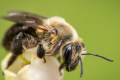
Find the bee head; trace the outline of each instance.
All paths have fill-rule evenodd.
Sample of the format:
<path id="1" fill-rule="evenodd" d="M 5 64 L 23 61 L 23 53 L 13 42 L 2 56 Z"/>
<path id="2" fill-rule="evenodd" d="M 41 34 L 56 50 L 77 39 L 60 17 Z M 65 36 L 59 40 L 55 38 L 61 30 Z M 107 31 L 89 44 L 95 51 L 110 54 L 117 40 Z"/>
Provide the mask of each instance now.
<path id="1" fill-rule="evenodd" d="M 75 68 L 76 70 L 76 68 L 80 61 L 80 54 L 83 49 L 82 47 L 84 47 L 80 45 L 80 44 L 76 42 L 74 43 L 70 43 L 64 46 L 63 49 L 63 59 L 64 63 L 66 66 L 66 70 L 69 71 L 73 71 Z M 83 44 L 83 43 L 82 42 L 82 44 Z"/>
<path id="2" fill-rule="evenodd" d="M 113 62 L 113 60 L 112 60 L 100 55 L 91 53 L 84 53 L 85 51 L 85 47 L 83 43 L 73 42 L 75 43 L 70 43 L 64 46 L 62 51 L 63 53 L 63 60 L 66 67 L 66 70 L 69 72 L 75 70 L 80 61 L 81 65 L 81 72 L 80 77 L 84 76 L 83 75 L 83 64 L 81 56 L 84 55 L 91 55 L 99 57 L 111 62 Z"/>

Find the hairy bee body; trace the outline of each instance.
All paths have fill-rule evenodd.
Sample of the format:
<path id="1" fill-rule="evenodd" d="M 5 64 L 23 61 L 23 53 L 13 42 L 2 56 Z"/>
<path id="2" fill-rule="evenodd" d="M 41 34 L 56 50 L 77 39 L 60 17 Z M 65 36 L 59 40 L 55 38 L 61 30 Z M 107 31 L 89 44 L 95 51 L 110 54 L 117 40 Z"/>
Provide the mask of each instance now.
<path id="1" fill-rule="evenodd" d="M 60 17 L 55 16 L 57 17 L 52 17 L 45 20 L 44 19 L 44 23 L 48 24 L 52 26 L 56 32 L 57 33 L 53 36 L 52 37 L 53 34 L 46 33 L 42 30 L 38 29 L 36 33 L 38 33 L 38 37 L 39 35 L 41 37 L 42 35 L 41 42 L 43 44 L 45 45 L 43 45 L 46 51 L 51 51 L 54 47 L 60 40 L 63 40 L 63 43 L 60 49 L 61 49 L 62 49 L 65 44 L 71 43 L 76 41 L 81 42 L 82 42 L 82 39 L 79 38 L 75 29 L 62 18 Z M 59 53 L 63 54 L 61 52 Z M 59 50 L 61 51 L 63 50 Z"/>
<path id="2" fill-rule="evenodd" d="M 56 17 L 47 18 L 40 15 L 32 14 L 27 12 L 15 11 L 11 11 L 9 12 L 8 13 L 9 17 L 2 17 L 3 19 L 15 22 L 16 24 L 13 25 L 6 33 L 3 39 L 3 45 L 6 49 L 11 51 L 13 54 L 9 61 L 6 69 L 9 68 L 16 59 L 18 56 L 22 54 L 24 50 L 31 49 L 33 48 L 36 49 L 36 54 L 39 58 L 43 58 L 44 60 L 44 62 L 46 62 L 45 58 L 45 54 L 46 56 L 50 55 L 49 56 L 55 55 L 59 53 L 59 55 L 61 58 L 63 62 L 61 64 L 59 68 L 59 72 L 65 66 L 67 71 L 71 71 L 75 70 L 78 64 L 81 63 L 81 73 L 80 77 L 82 77 L 83 73 L 83 66 L 82 57 L 85 55 L 92 55 L 97 56 L 109 61 L 113 62 L 113 60 L 107 58 L 100 55 L 90 53 L 86 53 L 84 44 L 82 43 L 82 39 L 80 38 L 79 37 L 75 29 L 62 18 L 60 17 L 54 16 Z"/>

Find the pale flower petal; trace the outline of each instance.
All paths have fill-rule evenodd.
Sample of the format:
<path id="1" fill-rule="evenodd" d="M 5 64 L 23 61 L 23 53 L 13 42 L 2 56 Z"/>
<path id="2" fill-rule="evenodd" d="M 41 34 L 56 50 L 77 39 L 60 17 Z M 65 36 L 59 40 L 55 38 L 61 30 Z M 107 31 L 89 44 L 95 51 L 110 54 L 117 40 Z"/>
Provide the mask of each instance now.
<path id="1" fill-rule="evenodd" d="M 37 58 L 35 53 L 24 53 L 25 55 L 24 54 L 25 58 L 27 55 L 28 59 L 29 61 L 30 59 L 31 64 L 25 65 L 22 67 L 20 66 L 26 63 L 25 62 L 19 58 L 17 59 L 9 69 L 5 70 L 5 68 L 7 65 L 7 63 L 9 59 L 12 55 L 10 52 L 3 60 L 2 63 L 2 69 L 5 75 L 5 79 L 8 80 L 61 80 L 63 79 L 63 75 L 61 76 L 59 72 L 59 68 L 60 64 L 54 57 L 50 56 L 45 56 L 47 62 L 45 64 L 43 60 L 44 59 L 41 59 Z M 62 72 L 63 74 L 63 69 Z M 28 56 L 29 54 L 29 58 Z"/>

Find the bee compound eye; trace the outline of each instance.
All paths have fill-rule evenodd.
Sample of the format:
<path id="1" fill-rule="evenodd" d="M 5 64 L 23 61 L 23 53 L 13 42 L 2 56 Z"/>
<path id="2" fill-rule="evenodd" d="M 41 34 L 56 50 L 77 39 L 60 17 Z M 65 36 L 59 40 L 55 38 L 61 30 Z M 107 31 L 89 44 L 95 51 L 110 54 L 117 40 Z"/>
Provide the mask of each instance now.
<path id="1" fill-rule="evenodd" d="M 69 64 L 71 59 L 72 53 L 72 47 L 70 47 L 72 46 L 68 47 L 65 51 L 63 58 L 64 58 L 64 62 L 65 64 Z"/>

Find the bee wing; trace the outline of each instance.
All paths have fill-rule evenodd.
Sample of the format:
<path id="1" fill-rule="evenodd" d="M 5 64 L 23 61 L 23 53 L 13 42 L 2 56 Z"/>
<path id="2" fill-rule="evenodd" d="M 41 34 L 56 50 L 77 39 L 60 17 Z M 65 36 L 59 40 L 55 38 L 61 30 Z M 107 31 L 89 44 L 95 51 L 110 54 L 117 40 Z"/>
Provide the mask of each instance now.
<path id="1" fill-rule="evenodd" d="M 27 16 L 35 18 L 43 19 L 47 19 L 48 18 L 40 15 L 34 14 L 28 12 L 18 11 L 9 11 L 7 12 L 9 16 L 25 16 L 23 17 Z"/>
<path id="2" fill-rule="evenodd" d="M 37 29 L 41 29 L 47 31 L 51 30 L 51 26 L 48 26 L 43 23 L 43 20 L 46 19 L 47 19 L 47 18 L 40 15 L 38 15 L 26 12 L 18 11 L 9 11 L 8 14 L 10 16 L 6 17 L 0 17 L 6 20 L 12 21 L 18 23 L 24 24 L 33 28 Z M 44 25 L 42 26 L 39 25 Z"/>

